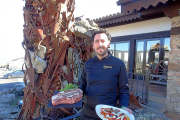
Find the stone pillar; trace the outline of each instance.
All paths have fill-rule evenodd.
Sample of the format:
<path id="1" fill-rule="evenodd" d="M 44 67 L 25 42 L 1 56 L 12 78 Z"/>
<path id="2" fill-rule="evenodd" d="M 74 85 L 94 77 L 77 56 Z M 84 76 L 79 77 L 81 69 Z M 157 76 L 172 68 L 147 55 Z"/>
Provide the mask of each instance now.
<path id="1" fill-rule="evenodd" d="M 170 111 L 175 112 L 180 114 L 180 33 L 179 29 L 180 25 L 180 16 L 177 16 L 172 18 L 172 24 L 171 22 L 172 27 L 171 32 L 171 37 L 170 44 L 171 50 L 169 54 L 169 61 L 168 72 L 167 89 L 167 100 L 166 107 L 167 111 Z M 172 34 L 172 30 L 175 30 L 176 32 L 176 34 Z M 178 30 L 179 32 L 176 31 Z"/>

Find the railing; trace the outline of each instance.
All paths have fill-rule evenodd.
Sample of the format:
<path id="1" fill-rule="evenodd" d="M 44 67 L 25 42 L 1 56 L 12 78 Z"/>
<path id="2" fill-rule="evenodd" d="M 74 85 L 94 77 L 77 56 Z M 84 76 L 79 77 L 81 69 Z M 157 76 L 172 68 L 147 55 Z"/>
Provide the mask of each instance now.
<path id="1" fill-rule="evenodd" d="M 149 90 L 149 84 L 150 74 L 150 70 L 141 69 L 142 71 L 142 73 L 127 72 L 127 73 L 129 84 L 130 91 L 134 93 L 134 96 L 138 97 L 142 100 L 146 102 L 146 104 L 148 104 Z M 135 71 L 138 69 L 132 68 L 127 71 Z M 146 74 L 143 74 L 144 73 Z"/>

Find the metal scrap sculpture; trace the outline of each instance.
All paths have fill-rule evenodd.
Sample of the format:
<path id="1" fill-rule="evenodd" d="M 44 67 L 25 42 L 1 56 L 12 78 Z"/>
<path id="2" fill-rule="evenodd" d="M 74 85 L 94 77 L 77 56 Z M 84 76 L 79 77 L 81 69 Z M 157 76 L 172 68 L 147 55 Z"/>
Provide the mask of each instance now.
<path id="1" fill-rule="evenodd" d="M 26 67 L 24 79 L 25 86 L 24 91 L 23 105 L 18 117 L 17 120 L 46 119 L 55 119 L 56 117 L 61 118 L 73 114 L 72 108 L 47 108 L 48 103 L 50 100 L 55 90 L 59 90 L 68 83 L 78 83 L 78 79 L 81 72 L 81 67 L 83 66 L 84 62 L 93 57 L 93 53 L 91 41 L 90 37 L 91 37 L 93 29 L 98 29 L 98 26 L 93 22 L 89 20 L 84 20 L 81 18 L 74 19 L 73 13 L 75 9 L 75 0 L 25 0 L 24 15 L 24 19 L 25 23 L 23 33 L 24 31 L 24 39 L 22 45 L 25 50 L 25 62 L 24 66 Z"/>

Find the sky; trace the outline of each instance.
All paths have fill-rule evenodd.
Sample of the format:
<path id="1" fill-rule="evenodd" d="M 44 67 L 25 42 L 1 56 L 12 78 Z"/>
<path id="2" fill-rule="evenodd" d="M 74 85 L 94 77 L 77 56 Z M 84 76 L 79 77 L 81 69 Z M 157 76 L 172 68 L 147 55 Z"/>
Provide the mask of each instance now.
<path id="1" fill-rule="evenodd" d="M 0 0 L 0 65 L 3 65 L 10 62 L 11 60 L 19 58 L 24 57 L 25 54 L 23 49 L 21 43 L 23 40 L 23 27 L 24 21 L 23 14 L 23 10 L 22 10 L 25 3 L 23 0 Z M 117 6 L 116 2 L 119 0 L 75 0 L 76 4 L 76 8 L 74 12 L 75 17 L 83 16 L 86 18 L 94 19 L 115 13 L 120 12 L 120 6 Z"/>

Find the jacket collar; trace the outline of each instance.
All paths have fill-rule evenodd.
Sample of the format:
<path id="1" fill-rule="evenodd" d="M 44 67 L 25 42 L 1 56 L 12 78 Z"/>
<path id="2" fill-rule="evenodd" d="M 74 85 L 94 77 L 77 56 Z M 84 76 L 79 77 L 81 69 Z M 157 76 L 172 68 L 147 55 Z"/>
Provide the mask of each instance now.
<path id="1" fill-rule="evenodd" d="M 95 61 L 102 61 L 105 60 L 111 56 L 109 53 L 108 55 L 101 59 L 101 60 L 96 56 L 94 58 Z"/>

